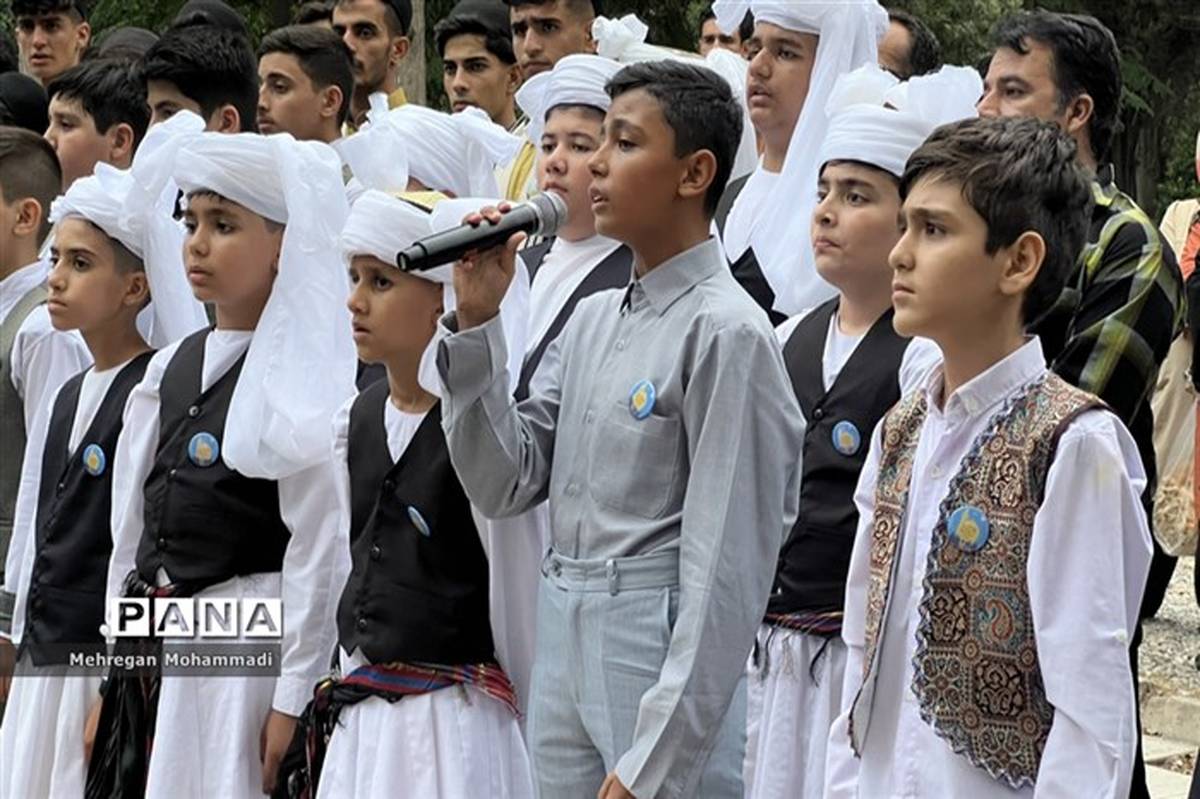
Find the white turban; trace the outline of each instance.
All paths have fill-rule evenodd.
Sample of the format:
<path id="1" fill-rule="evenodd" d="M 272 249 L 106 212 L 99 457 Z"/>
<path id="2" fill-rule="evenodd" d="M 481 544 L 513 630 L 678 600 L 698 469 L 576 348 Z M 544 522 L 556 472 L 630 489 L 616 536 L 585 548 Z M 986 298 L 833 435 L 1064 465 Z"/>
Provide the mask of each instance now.
<path id="1" fill-rule="evenodd" d="M 590 106 L 606 113 L 611 104 L 611 99 L 605 89 L 607 83 L 622 67 L 617 62 L 603 56 L 587 54 L 573 54 L 560 59 L 551 70 L 537 74 L 523 84 L 516 94 L 516 103 L 529 118 L 528 137 L 535 147 L 540 146 L 547 115 L 554 107 L 566 104 Z"/>
<path id="2" fill-rule="evenodd" d="M 347 264 L 356 255 L 369 255 L 389 265 L 395 265 L 398 253 L 423 237 L 459 226 L 466 215 L 487 206 L 499 206 L 500 200 L 477 198 L 444 199 L 436 203 L 431 213 L 380 191 L 368 190 L 355 201 L 340 240 L 341 255 Z M 530 280 L 522 259 L 518 258 L 516 272 L 499 309 L 508 351 L 508 370 L 510 390 L 515 390 L 524 358 L 529 307 Z M 434 395 L 443 396 L 443 389 L 435 361 L 438 343 L 444 334 L 440 326 L 422 356 L 418 375 L 421 386 Z M 446 314 L 455 310 L 456 302 L 453 286 L 453 263 L 406 274 L 443 285 L 443 308 Z"/>
<path id="3" fill-rule="evenodd" d="M 742 110 L 743 132 L 729 180 L 733 181 L 751 172 L 757 160 L 756 140 L 746 100 L 747 62 L 736 54 L 722 48 L 713 48 L 705 58 L 694 53 L 645 43 L 650 28 L 633 13 L 616 20 L 598 16 L 593 23 L 592 34 L 599 55 L 612 59 L 623 65 L 651 61 L 672 60 L 709 68 L 725 79 Z"/>
<path id="4" fill-rule="evenodd" d="M 976 69 L 948 65 L 933 74 L 916 77 L 902 83 L 873 63 L 840 77 L 835 86 L 826 108 L 830 120 L 829 129 L 820 151 L 819 162 L 821 166 L 833 160 L 853 160 L 873 165 L 900 177 L 909 157 L 938 126 L 977 116 L 976 105 L 982 91 L 982 82 Z"/>
<path id="5" fill-rule="evenodd" d="M 334 144 L 350 167 L 355 177 L 365 188 L 397 192 L 406 191 L 409 178 L 414 178 L 432 190 L 460 196 L 498 196 L 500 192 L 495 180 L 495 169 L 512 161 L 522 146 L 522 140 L 495 123 L 480 109 L 472 107 L 451 115 L 410 103 L 394 109 L 376 107 L 368 112 L 368 125 L 357 133 Z"/>
<path id="6" fill-rule="evenodd" d="M 297 142 L 288 134 L 273 135 L 204 133 L 178 153 L 174 177 L 185 193 L 209 190 L 285 227 L 275 283 L 249 345 L 243 372 L 232 397 L 222 456 L 229 467 L 251 477 L 278 479 L 314 465 L 327 458 L 331 441 L 330 419 L 354 390 L 356 361 L 345 302 L 350 287 L 336 248 L 348 211 L 339 158 L 329 146 L 318 142 Z"/>
<path id="7" fill-rule="evenodd" d="M 67 192 L 52 204 L 50 219 L 55 222 L 70 216 L 82 216 L 119 242 L 143 262 L 152 301 L 139 317 L 139 324 L 152 347 L 161 348 L 207 325 L 208 321 L 202 305 L 196 300 L 187 281 L 182 258 L 184 229 L 173 217 L 177 187 L 171 179 L 172 164 L 180 147 L 204 130 L 204 122 L 192 112 L 181 112 L 165 122 L 150 129 L 139 147 L 129 170 L 121 170 L 105 163 L 98 163 L 93 175 L 76 180 Z"/>
<path id="8" fill-rule="evenodd" d="M 735 260 L 752 246 L 762 272 L 775 295 L 775 308 L 789 315 L 833 297 L 835 290 L 815 273 L 808 222 L 815 205 L 815 189 L 819 167 L 819 143 L 824 141 L 828 125 L 825 106 L 838 77 L 861 66 L 877 62 L 877 43 L 888 27 L 887 12 L 874 0 L 715 0 L 713 10 L 722 29 L 731 32 L 750 10 L 757 21 L 820 37 L 803 109 L 792 134 L 781 174 L 767 175 L 761 168 L 754 173 L 739 196 L 726 223 L 724 242 L 728 257 Z"/>

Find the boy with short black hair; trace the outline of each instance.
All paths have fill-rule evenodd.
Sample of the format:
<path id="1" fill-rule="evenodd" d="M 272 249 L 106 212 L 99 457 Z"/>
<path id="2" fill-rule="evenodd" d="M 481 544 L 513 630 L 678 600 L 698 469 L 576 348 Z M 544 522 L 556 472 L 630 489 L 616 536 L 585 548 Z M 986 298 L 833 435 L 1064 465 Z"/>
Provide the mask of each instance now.
<path id="1" fill-rule="evenodd" d="M 299 140 L 313 140 L 331 143 L 341 136 L 342 126 L 348 117 L 354 80 L 351 56 L 343 41 L 330 30 L 314 26 L 293 25 L 275 30 L 265 36 L 258 50 L 259 89 L 256 120 L 258 131 L 264 134 L 287 132 Z"/>
<path id="2" fill-rule="evenodd" d="M 54 148 L 62 168 L 64 193 L 79 178 L 92 174 L 97 163 L 104 162 L 121 169 L 128 168 L 148 126 L 149 118 L 144 85 L 133 66 L 121 61 L 98 60 L 86 61 L 55 78 L 47 87 L 49 99 L 49 125 L 45 136 Z"/>
<path id="3" fill-rule="evenodd" d="M 550 69 L 566 55 L 595 53 L 595 45 L 592 36 L 592 25 L 600 12 L 597 6 L 600 0 L 503 0 L 509 6 L 514 51 L 525 80 Z"/>
<path id="4" fill-rule="evenodd" d="M 355 88 L 352 96 L 347 134 L 362 124 L 370 107 L 370 95 L 381 92 L 386 95 L 388 106 L 393 109 L 408 102 L 404 90 L 398 83 L 399 64 L 408 56 L 411 44 L 410 37 L 413 11 L 410 0 L 336 0 L 332 13 L 332 25 L 334 32 L 342 38 L 351 54 L 354 67 Z"/>
<path id="5" fill-rule="evenodd" d="M 227 133 L 254 131 L 258 84 L 255 56 L 246 40 L 237 33 L 211 24 L 169 28 L 147 52 L 140 65 L 151 115 L 150 124 L 160 123 L 182 109 L 191 110 L 205 120 L 208 130 Z"/>
<path id="6" fill-rule="evenodd" d="M 326 28 L 332 30 L 332 13 L 334 5 L 334 0 L 308 0 L 297 7 L 292 19 L 292 25 L 305 25 Z"/>
<path id="7" fill-rule="evenodd" d="M 15 22 L 18 46 L 31 75 L 45 85 L 63 72 L 79 63 L 90 41 L 91 29 L 88 20 L 88 3 L 83 0 L 13 0 L 11 9 Z"/>
<path id="8" fill-rule="evenodd" d="M 856 497 L 861 521 L 851 561 L 842 636 L 849 649 L 842 713 L 831 729 L 828 795 L 873 797 L 905 792 L 924 796 L 1127 796 L 1137 735 L 1128 652 L 1152 548 L 1140 495 L 1146 481 L 1131 434 L 1101 402 L 1048 371 L 1039 340 L 1026 327 L 1058 299 L 1084 239 L 1091 202 L 1087 178 L 1075 163 L 1075 144 L 1053 125 L 1029 119 L 983 120 L 942 126 L 909 159 L 901 182 L 903 235 L 891 255 L 896 332 L 931 337 L 943 351 L 943 366 L 889 412 L 876 429 Z"/>
<path id="9" fill-rule="evenodd" d="M 627 290 L 602 292 L 581 301 L 550 350 L 553 367 L 526 400 L 515 406 L 499 365 L 507 361 L 498 305 L 513 275 L 520 233 L 503 246 L 462 261 L 455 269 L 456 314 L 443 322 L 452 332 L 440 345 L 438 364 L 446 390 L 443 423 L 455 465 L 468 495 L 487 517 L 514 515 L 549 497 L 553 546 L 544 561 L 528 735 L 543 799 L 589 796 L 740 796 L 745 714 L 744 665 L 767 598 L 775 552 L 797 508 L 800 418 L 771 329 L 733 279 L 709 230 L 713 210 L 730 171 L 741 134 L 741 111 L 723 78 L 701 67 L 665 61 L 627 66 L 607 84 L 613 102 L 605 121 L 603 142 L 589 163 L 596 231 L 628 245 L 634 254 L 634 280 Z"/>
<path id="10" fill-rule="evenodd" d="M 710 8 L 703 12 L 700 18 L 700 26 L 697 51 L 701 56 L 706 56 L 713 48 L 720 47 L 743 56 L 748 55 L 748 45 L 754 31 L 754 16 L 748 11 L 735 31 L 722 32 L 718 25 L 715 12 Z"/>

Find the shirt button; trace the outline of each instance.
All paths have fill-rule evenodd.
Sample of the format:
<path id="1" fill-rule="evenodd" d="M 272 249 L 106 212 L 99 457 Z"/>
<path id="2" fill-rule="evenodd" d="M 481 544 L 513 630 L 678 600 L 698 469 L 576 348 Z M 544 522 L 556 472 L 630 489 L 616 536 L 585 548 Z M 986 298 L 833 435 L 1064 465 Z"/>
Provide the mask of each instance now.
<path id="1" fill-rule="evenodd" d="M 370 555 L 371 559 L 376 561 L 380 560 L 382 553 L 381 547 L 376 544 L 371 547 L 370 551 Z"/>
<path id="2" fill-rule="evenodd" d="M 933 466 L 930 470 L 931 475 L 936 478 L 940 477 L 942 474 L 942 469 L 937 466 Z"/>
<path id="3" fill-rule="evenodd" d="M 574 496 L 578 494 L 579 488 L 577 484 L 572 483 L 567 486 L 566 491 L 567 496 Z"/>
<path id="4" fill-rule="evenodd" d="M 356 626 L 359 631 L 364 631 L 367 626 L 367 621 L 364 617 L 359 617 L 356 622 Z"/>
<path id="5" fill-rule="evenodd" d="M 594 412 L 589 410 L 585 415 L 585 422 L 588 424 L 592 424 L 594 420 L 595 416 Z"/>
<path id="6" fill-rule="evenodd" d="M 196 405 L 193 405 L 188 408 L 187 413 L 190 418 L 195 418 L 199 416 L 200 412 L 200 408 Z"/>
<path id="7" fill-rule="evenodd" d="M 626 345 L 626 340 L 622 339 L 616 343 L 616 349 L 620 351 L 624 349 Z"/>
<path id="8" fill-rule="evenodd" d="M 822 408 L 818 407 L 813 412 L 813 416 L 815 420 L 821 420 L 825 416 L 824 412 Z"/>
<path id="9" fill-rule="evenodd" d="M 556 576 L 561 575 L 562 569 L 561 565 L 557 561 L 552 564 L 551 569 L 552 573 Z"/>

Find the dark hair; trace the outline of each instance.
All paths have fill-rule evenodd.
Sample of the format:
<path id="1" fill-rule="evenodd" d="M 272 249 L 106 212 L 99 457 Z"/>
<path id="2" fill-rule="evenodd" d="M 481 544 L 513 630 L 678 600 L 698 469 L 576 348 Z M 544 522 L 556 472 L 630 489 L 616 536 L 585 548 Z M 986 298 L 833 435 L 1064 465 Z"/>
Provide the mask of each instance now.
<path id="1" fill-rule="evenodd" d="M 898 176 L 886 169 L 871 163 L 855 159 L 839 159 L 835 158 L 823 163 L 820 167 L 818 174 L 818 179 L 822 178 L 827 167 L 834 165 L 850 165 L 868 170 L 890 179 L 891 184 L 899 188 L 900 180 Z"/>
<path id="2" fill-rule="evenodd" d="M 240 13 L 222 0 L 188 0 L 178 12 L 170 25 L 171 28 L 180 28 L 196 26 L 216 26 L 248 38 L 249 32 L 245 19 Z"/>
<path id="3" fill-rule="evenodd" d="M 1077 144 L 1053 123 L 1030 118 L 974 118 L 940 127 L 909 158 L 899 187 L 902 200 L 917 182 L 924 177 L 959 184 L 964 198 L 987 224 L 986 252 L 990 255 L 1030 231 L 1040 234 L 1046 245 L 1045 258 L 1024 299 L 1022 311 L 1027 326 L 1055 305 L 1086 241 L 1092 197 L 1089 179 L 1076 162 Z"/>
<path id="4" fill-rule="evenodd" d="M 710 69 L 676 61 L 665 60 L 633 64 L 622 69 L 607 83 L 606 91 L 613 100 L 630 91 L 643 90 L 656 100 L 668 125 L 674 133 L 676 157 L 681 158 L 701 150 L 709 150 L 716 158 L 716 173 L 705 197 L 704 208 L 709 217 L 713 214 L 729 179 L 742 134 L 742 111 L 727 82 Z"/>
<path id="5" fill-rule="evenodd" d="M 1094 107 L 1088 129 L 1090 145 L 1097 160 L 1107 157 L 1118 125 L 1122 82 L 1119 47 L 1111 31 L 1094 17 L 1080 14 L 1060 14 L 1039 9 L 1015 14 L 1000 21 L 993 32 L 993 44 L 1024 55 L 1029 53 L 1029 39 L 1050 48 L 1053 59 L 1053 75 L 1057 90 L 1060 112 L 1079 95 L 1086 93 L 1093 99 Z"/>
<path id="6" fill-rule="evenodd" d="M 37 16 L 60 13 L 66 13 L 74 17 L 77 21 L 83 21 L 88 18 L 89 4 L 86 0 L 12 0 L 12 12 L 15 19 L 24 16 Z"/>
<path id="7" fill-rule="evenodd" d="M 909 32 L 911 43 L 907 59 L 908 74 L 899 77 L 906 79 L 935 72 L 943 66 L 941 47 L 940 43 L 933 31 L 919 18 L 908 12 L 898 9 L 890 9 L 888 12 L 889 20 L 903 26 Z"/>
<path id="8" fill-rule="evenodd" d="M 379 0 L 385 10 L 385 21 L 389 28 L 389 33 L 394 36 L 408 36 L 411 28 L 413 12 L 411 0 Z M 351 0 L 336 0 L 335 7 Z"/>
<path id="9" fill-rule="evenodd" d="M 62 188 L 62 174 L 58 159 L 52 147 L 43 137 L 23 128 L 9 127 L 0 127 L 0 194 L 7 205 L 32 196 L 42 207 L 42 219 L 38 239 L 44 240 L 50 229 L 49 215 L 51 204 Z"/>
<path id="10" fill-rule="evenodd" d="M 312 25 L 325 21 L 332 21 L 332 13 L 334 5 L 333 0 L 308 0 L 298 7 L 293 16 L 292 25 Z"/>
<path id="11" fill-rule="evenodd" d="M 173 84 L 181 93 L 199 105 L 203 116 L 207 120 L 223 105 L 233 105 L 239 113 L 242 132 L 254 131 L 258 91 L 256 59 L 246 40 L 230 30 L 211 25 L 171 27 L 147 52 L 140 65 L 144 81 L 159 80 Z"/>
<path id="12" fill-rule="evenodd" d="M 24 128 L 40 136 L 44 134 L 48 126 L 48 97 L 39 81 L 15 71 L 0 74 L 0 126 L 10 126 Z"/>
<path id="13" fill-rule="evenodd" d="M 588 10 L 593 16 L 600 16 L 603 12 L 602 0 L 563 0 L 563 4 L 570 11 L 578 14 Z M 546 5 L 556 0 L 502 0 L 508 6 L 513 8 Z"/>
<path id="14" fill-rule="evenodd" d="M 753 36 L 755 23 L 753 12 L 747 11 L 738 27 L 739 40 L 744 42 L 748 40 Z M 699 27 L 702 29 L 705 22 L 716 19 L 716 14 L 710 7 L 702 13 L 699 22 Z"/>
<path id="15" fill-rule="evenodd" d="M 125 26 L 107 30 L 101 34 L 84 55 L 85 60 L 98 58 L 117 59 L 133 62 L 138 62 L 159 38 L 157 34 L 141 27 Z"/>
<path id="16" fill-rule="evenodd" d="M 485 49 L 506 65 L 516 64 L 509 13 L 505 5 L 498 0 L 462 0 L 447 17 L 438 22 L 434 30 L 436 45 L 440 55 L 444 56 L 447 43 L 452 38 L 462 35 L 478 35 L 483 37 Z"/>
<path id="17" fill-rule="evenodd" d="M 311 25 L 293 25 L 274 30 L 264 37 L 258 51 L 259 59 L 270 53 L 282 53 L 295 56 L 302 70 L 319 91 L 333 84 L 341 90 L 342 102 L 338 116 L 339 125 L 345 121 L 348 115 L 354 83 L 352 55 L 342 38 L 331 30 Z"/>
<path id="18" fill-rule="evenodd" d="M 7 26 L 0 28 L 0 74 L 12 71 L 17 71 L 19 68 L 19 61 L 18 48 L 10 28 Z"/>
<path id="19" fill-rule="evenodd" d="M 123 60 L 96 59 L 81 63 L 67 70 L 52 80 L 47 86 L 47 96 L 52 101 L 57 96 L 65 100 L 78 101 L 86 113 L 92 118 L 97 132 L 104 134 L 117 124 L 128 124 L 133 131 L 134 149 L 139 145 L 149 124 L 149 112 L 144 84 L 141 80 L 134 65 Z"/>

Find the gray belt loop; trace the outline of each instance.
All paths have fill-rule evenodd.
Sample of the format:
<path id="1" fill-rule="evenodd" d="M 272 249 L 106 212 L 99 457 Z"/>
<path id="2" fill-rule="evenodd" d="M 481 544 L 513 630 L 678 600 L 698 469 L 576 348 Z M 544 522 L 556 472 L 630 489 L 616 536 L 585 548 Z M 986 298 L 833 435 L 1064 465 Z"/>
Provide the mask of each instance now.
<path id="1" fill-rule="evenodd" d="M 609 593 L 613 596 L 618 595 L 619 591 L 618 579 L 619 575 L 616 561 L 610 558 L 606 562 L 606 571 Z"/>

